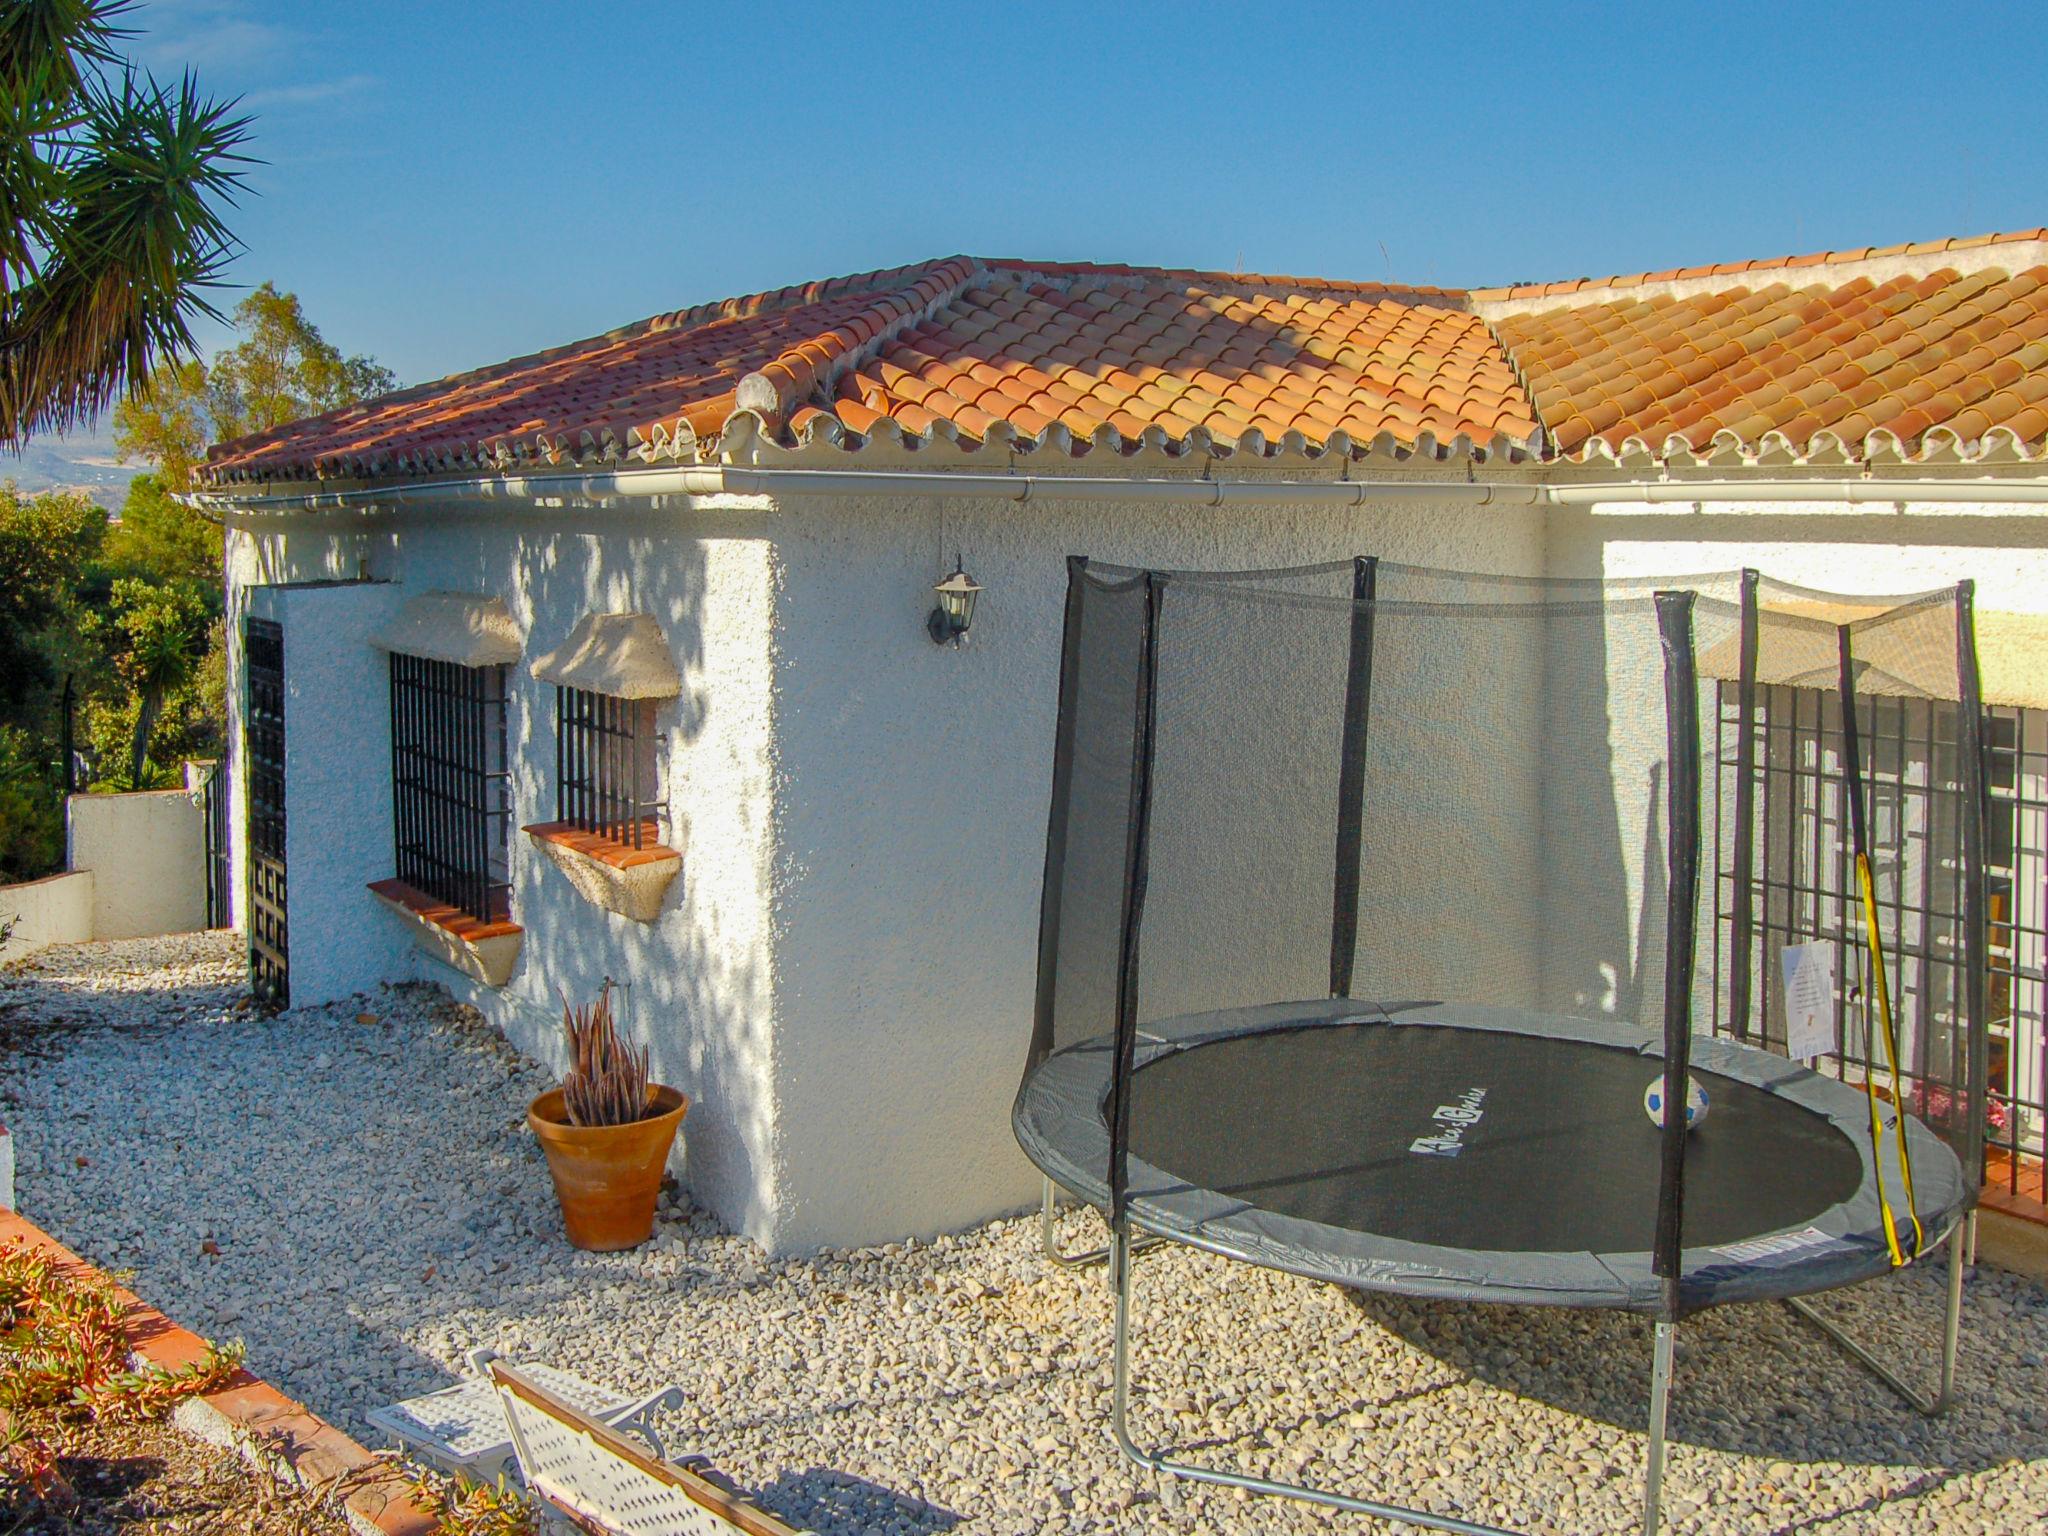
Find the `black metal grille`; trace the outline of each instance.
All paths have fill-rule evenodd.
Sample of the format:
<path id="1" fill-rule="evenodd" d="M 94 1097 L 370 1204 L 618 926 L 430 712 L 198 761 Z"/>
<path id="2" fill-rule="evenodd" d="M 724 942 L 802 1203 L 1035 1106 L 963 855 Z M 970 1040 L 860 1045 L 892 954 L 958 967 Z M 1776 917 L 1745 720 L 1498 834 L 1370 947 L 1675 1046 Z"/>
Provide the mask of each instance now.
<path id="1" fill-rule="evenodd" d="M 249 903 L 248 904 L 250 990 L 262 1000 L 283 1007 L 289 1000 L 286 851 L 284 639 L 279 623 L 251 617 L 244 620 L 248 818 Z"/>
<path id="2" fill-rule="evenodd" d="M 558 687 L 556 718 L 557 776 L 557 820 L 636 848 L 658 840 L 652 700 L 632 700 L 569 687 Z"/>
<path id="3" fill-rule="evenodd" d="M 1987 710 L 1988 791 L 1987 847 L 1990 893 L 1988 1018 L 1991 1038 L 1990 1085 L 1990 1181 L 2009 1192 L 2040 1200 L 2048 1118 L 2048 711 L 1997 707 Z"/>
<path id="4" fill-rule="evenodd" d="M 198 792 L 205 820 L 205 861 L 207 924 L 209 929 L 232 926 L 232 904 L 230 894 L 230 782 L 225 763 L 215 762 L 208 766 Z"/>
<path id="5" fill-rule="evenodd" d="M 1834 1028 L 1837 1050 L 1813 1064 L 1853 1080 L 1888 1076 L 1884 1061 L 1869 1061 L 1868 1010 L 1875 1008 L 1845 795 L 1840 703 L 1835 691 L 1775 684 L 1757 687 L 1753 840 L 1746 892 L 1739 889 L 1734 807 L 1738 777 L 1739 684 L 1721 686 L 1716 756 L 1720 785 L 1713 957 L 1716 998 L 1734 1001 L 1733 1013 L 1716 1011 L 1718 1027 L 1783 1052 L 1787 1029 L 1779 966 L 1784 946 L 1825 941 L 1836 949 Z M 1956 832 L 1967 802 L 1953 704 L 1916 698 L 1859 696 L 1856 704 L 1881 931 L 1887 935 L 1895 1004 L 1912 1031 L 1901 1068 L 1908 1105 L 1939 1125 L 1968 1100 L 1969 1063 L 1964 1050 L 1968 955 L 1965 939 L 1964 880 Z M 1752 937 L 1745 954 L 1734 938 L 1746 911 Z M 1731 974 L 1732 957 L 1746 957 L 1747 976 Z"/>
<path id="6" fill-rule="evenodd" d="M 506 667 L 477 667 L 395 653 L 390 656 L 394 833 L 397 877 L 416 889 L 486 922 L 509 918 L 507 847 L 511 812 L 506 730 Z"/>

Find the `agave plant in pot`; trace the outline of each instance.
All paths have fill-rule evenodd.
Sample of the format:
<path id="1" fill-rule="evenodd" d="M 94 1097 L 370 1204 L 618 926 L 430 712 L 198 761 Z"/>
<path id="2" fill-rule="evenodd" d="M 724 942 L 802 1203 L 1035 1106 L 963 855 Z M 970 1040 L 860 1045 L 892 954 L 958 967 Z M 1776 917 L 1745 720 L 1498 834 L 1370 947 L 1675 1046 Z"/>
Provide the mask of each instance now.
<path id="1" fill-rule="evenodd" d="M 579 1009 L 563 998 L 563 1024 L 571 1062 L 560 1087 L 539 1095 L 529 1106 L 528 1121 L 545 1153 L 571 1244 L 583 1249 L 607 1251 L 636 1247 L 650 1236 L 665 1164 L 689 1101 L 679 1090 L 648 1082 L 648 1052 L 636 1051 L 620 1037 L 611 1005 L 609 979 L 596 1001 Z"/>

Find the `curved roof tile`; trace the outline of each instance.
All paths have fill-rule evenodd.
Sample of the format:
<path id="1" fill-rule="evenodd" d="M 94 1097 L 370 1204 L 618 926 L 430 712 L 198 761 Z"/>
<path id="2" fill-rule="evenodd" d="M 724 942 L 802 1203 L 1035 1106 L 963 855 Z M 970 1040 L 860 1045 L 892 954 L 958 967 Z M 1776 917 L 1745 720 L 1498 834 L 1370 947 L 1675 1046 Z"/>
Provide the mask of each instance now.
<path id="1" fill-rule="evenodd" d="M 2037 458 L 2048 443 L 2048 230 L 1475 292 L 1317 279 L 959 257 L 812 283 L 667 313 L 605 335 L 423 385 L 210 449 L 208 481 L 361 479 L 544 464 L 584 465 L 707 456 L 736 427 L 786 445 L 945 442 L 1065 455 L 1489 452 L 1561 456 L 1911 457 L 1931 453 Z"/>

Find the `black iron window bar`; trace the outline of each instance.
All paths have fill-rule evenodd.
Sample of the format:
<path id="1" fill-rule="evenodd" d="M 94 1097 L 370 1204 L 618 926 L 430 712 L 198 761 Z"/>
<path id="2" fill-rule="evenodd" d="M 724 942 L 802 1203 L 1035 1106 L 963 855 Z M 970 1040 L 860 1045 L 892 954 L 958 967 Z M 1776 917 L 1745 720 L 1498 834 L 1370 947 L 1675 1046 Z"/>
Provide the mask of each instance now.
<path id="1" fill-rule="evenodd" d="M 1770 684 L 1757 689 L 1755 837 L 1747 892 L 1737 889 L 1733 787 L 1739 773 L 1737 684 L 1721 687 L 1717 734 L 1715 937 L 1711 955 L 1721 1028 L 1783 1052 L 1787 1037 L 1777 959 L 1784 945 L 1823 940 L 1836 949 L 1835 1033 L 1840 1049 L 1814 1065 L 1858 1081 L 1867 1071 L 1863 1011 L 1872 1004 L 1841 777 L 1839 702 L 1828 691 Z M 1921 1022 L 1912 1054 L 1901 1065 L 1912 1107 L 1938 1125 L 1969 1102 L 1964 1005 L 1967 984 L 1963 876 L 1952 832 L 1965 807 L 1952 707 L 1909 698 L 1863 698 L 1856 707 L 1865 743 L 1880 923 L 1890 938 L 1895 990 Z M 1986 1147 L 2006 1153 L 2005 1178 L 2018 1189 L 2021 1158 L 2039 1160 L 2048 1116 L 2048 979 L 2041 964 L 2048 951 L 2048 713 L 2001 708 L 1986 709 L 1989 806 L 1986 841 L 1991 913 L 1988 953 L 1988 1020 L 1995 1047 L 1984 1132 Z M 1732 934 L 1745 905 L 1752 934 L 1745 977 L 1735 977 Z M 1745 1017 L 1728 1017 L 1724 1003 L 1732 996 L 1749 998 Z"/>
<path id="2" fill-rule="evenodd" d="M 654 700 L 628 699 L 572 687 L 556 687 L 557 820 L 636 850 L 658 841 L 657 820 L 659 803 L 654 766 Z"/>
<path id="3" fill-rule="evenodd" d="M 248 842 L 254 850 L 282 860 L 285 855 L 285 814 L 282 629 L 276 622 L 251 618 L 246 621 L 245 638 L 248 699 L 247 717 L 248 757 Z"/>
<path id="4" fill-rule="evenodd" d="M 506 725 L 507 667 L 474 667 L 393 652 L 390 661 L 396 875 L 402 882 L 483 922 L 509 919 L 508 846 L 511 804 Z"/>
<path id="5" fill-rule="evenodd" d="M 1997 1182 L 2008 1191 L 2040 1199 L 2041 1162 L 2048 1157 L 2048 711 L 1995 707 L 1987 711 L 1987 863 L 1990 888 L 1988 1020 L 1992 1041 L 1989 1147 L 2004 1156 Z M 2022 1160 L 2034 1162 L 2033 1177 L 2022 1180 Z"/>

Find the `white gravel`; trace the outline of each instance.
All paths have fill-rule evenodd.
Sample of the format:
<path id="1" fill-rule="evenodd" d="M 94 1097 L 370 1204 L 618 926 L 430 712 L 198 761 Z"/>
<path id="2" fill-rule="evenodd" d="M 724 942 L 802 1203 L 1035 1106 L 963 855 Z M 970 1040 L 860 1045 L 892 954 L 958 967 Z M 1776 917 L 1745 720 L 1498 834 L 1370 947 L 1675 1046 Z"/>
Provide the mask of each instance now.
<path id="1" fill-rule="evenodd" d="M 523 1124 L 524 1103 L 547 1082 L 466 1011 L 425 987 L 269 1018 L 241 1007 L 240 952 L 228 935 L 55 949 L 0 974 L 0 1116 L 16 1133 L 24 1211 L 100 1263 L 136 1270 L 138 1288 L 189 1327 L 248 1340 L 251 1367 L 367 1439 L 363 1409 L 448 1382 L 471 1345 L 549 1360 L 628 1391 L 679 1382 L 692 1399 L 668 1426 L 672 1444 L 706 1452 L 788 1518 L 826 1532 L 1318 1532 L 1372 1528 L 1357 1517 L 1183 1484 L 1171 1495 L 1121 1459 L 1107 1436 L 1109 1301 L 1099 1271 L 1072 1275 L 1042 1261 L 1028 1219 L 926 1243 L 776 1263 L 699 1213 L 666 1209 L 654 1244 L 628 1255 L 578 1255 L 562 1241 L 544 1167 Z M 1141 1260 L 1138 1433 L 1253 1468 L 1560 1534 L 1628 1531 L 1636 1522 L 1648 1353 L 1646 1325 L 1606 1314 L 1404 1304 L 1174 1251 Z M 1942 1421 L 1921 1420 L 1779 1307 L 1723 1308 L 1682 1333 L 1668 1499 L 1681 1531 L 2018 1533 L 2048 1529 L 2048 1292 L 1985 1266 L 1969 1280 L 1959 1405 Z M 1916 1374 L 1931 1366 L 1942 1304 L 1938 1266 L 1824 1300 Z M 1068 1241 L 1094 1240 L 1093 1218 L 1073 1216 Z"/>

